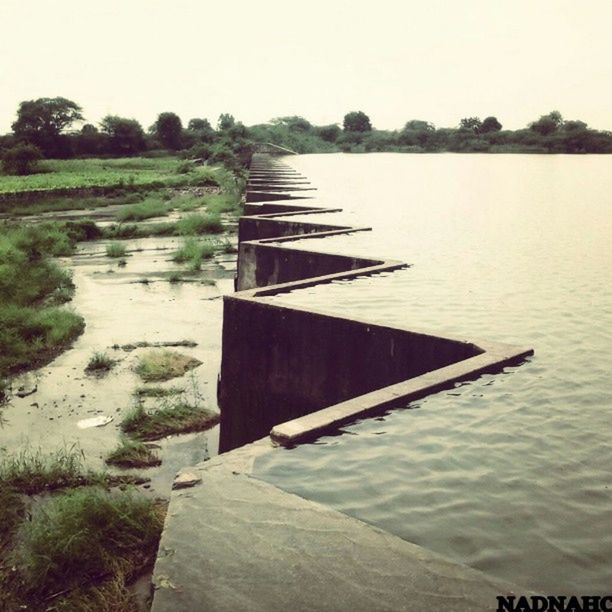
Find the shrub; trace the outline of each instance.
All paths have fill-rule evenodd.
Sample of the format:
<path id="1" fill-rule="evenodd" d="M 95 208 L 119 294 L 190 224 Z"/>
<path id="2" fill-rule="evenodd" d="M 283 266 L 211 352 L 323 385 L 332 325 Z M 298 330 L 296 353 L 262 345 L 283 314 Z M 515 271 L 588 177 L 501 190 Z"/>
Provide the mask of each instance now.
<path id="1" fill-rule="evenodd" d="M 18 175 L 28 175 L 37 172 L 38 168 L 38 163 L 43 157 L 41 151 L 33 145 L 27 144 L 20 144 L 5 151 L 3 155 L 2 162 L 3 171 L 7 174 Z"/>

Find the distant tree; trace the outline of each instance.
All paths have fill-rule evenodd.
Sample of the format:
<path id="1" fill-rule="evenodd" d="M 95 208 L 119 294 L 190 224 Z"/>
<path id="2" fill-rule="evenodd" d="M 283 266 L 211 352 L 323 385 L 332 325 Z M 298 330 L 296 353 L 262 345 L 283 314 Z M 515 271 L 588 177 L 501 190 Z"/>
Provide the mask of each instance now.
<path id="1" fill-rule="evenodd" d="M 477 117 L 470 117 L 466 118 L 462 118 L 460 121 L 459 129 L 472 132 L 476 134 L 480 132 L 482 125 L 482 121 Z"/>
<path id="2" fill-rule="evenodd" d="M 212 127 L 207 119 L 203 118 L 193 118 L 189 120 L 187 128 L 188 130 L 197 132 L 200 131 L 205 131 L 212 130 Z"/>
<path id="3" fill-rule="evenodd" d="M 533 122 L 529 125 L 529 129 L 543 136 L 546 136 L 551 134 L 558 130 L 563 124 L 563 119 L 559 111 L 553 111 L 548 114 L 541 116 L 537 121 Z"/>
<path id="4" fill-rule="evenodd" d="M 322 140 L 333 143 L 337 141 L 337 140 L 340 135 L 341 131 L 340 127 L 336 124 L 329 124 L 331 125 L 321 126 L 316 128 L 316 132 Z"/>
<path id="5" fill-rule="evenodd" d="M 302 117 L 298 116 L 288 116 L 272 119 L 271 122 L 274 126 L 275 125 L 285 126 L 292 131 L 302 132 L 306 132 L 312 130 L 312 124 Z"/>
<path id="6" fill-rule="evenodd" d="M 144 150 L 145 146 L 145 137 L 143 129 L 139 122 L 135 120 L 112 115 L 108 115 L 100 121 L 101 131 L 108 135 L 108 140 L 109 152 L 120 155 L 130 155 Z"/>
<path id="7" fill-rule="evenodd" d="M 48 156 L 65 155 L 65 141 L 61 134 L 75 122 L 83 119 L 81 107 L 74 102 L 62 97 L 54 98 L 42 98 L 21 102 L 17 112 L 17 120 L 12 124 L 12 128 L 17 138 L 28 142 L 38 147 Z"/>
<path id="8" fill-rule="evenodd" d="M 409 121 L 404 125 L 403 131 L 407 131 L 426 132 L 435 131 L 435 127 L 432 123 L 422 120 L 418 120 L 414 119 Z"/>
<path id="9" fill-rule="evenodd" d="M 2 166 L 3 170 L 6 174 L 17 175 L 28 175 L 37 171 L 37 165 L 39 160 L 43 158 L 41 151 L 35 146 L 31 144 L 19 144 L 4 151 L 2 157 Z"/>
<path id="10" fill-rule="evenodd" d="M 369 118 L 363 111 L 354 111 L 346 114 L 343 121 L 343 128 L 345 132 L 367 132 L 372 130 L 372 126 Z"/>
<path id="11" fill-rule="evenodd" d="M 164 112 L 159 114 L 155 124 L 155 133 L 161 144 L 168 149 L 177 150 L 181 148 L 182 123 L 180 118 L 174 112 Z"/>
<path id="12" fill-rule="evenodd" d="M 480 133 L 486 133 L 497 132 L 501 130 L 503 126 L 497 119 L 496 117 L 492 116 L 487 116 L 482 122 L 480 129 Z"/>
<path id="13" fill-rule="evenodd" d="M 585 122 L 578 120 L 569 120 L 564 122 L 563 127 L 564 131 L 568 132 L 579 131 L 587 130 L 589 128 Z"/>
<path id="14" fill-rule="evenodd" d="M 400 133 L 398 139 L 399 144 L 406 146 L 426 148 L 432 141 L 435 131 L 435 127 L 433 124 L 426 121 L 413 119 L 408 121 Z"/>
<path id="15" fill-rule="evenodd" d="M 89 123 L 83 125 L 79 134 L 74 135 L 75 143 L 75 149 L 78 154 L 95 155 L 103 152 L 108 136 L 100 133 L 97 127 Z"/>
<path id="16" fill-rule="evenodd" d="M 228 113 L 222 113 L 219 117 L 217 124 L 217 131 L 225 131 L 229 129 L 234 126 L 236 122 L 234 116 Z"/>

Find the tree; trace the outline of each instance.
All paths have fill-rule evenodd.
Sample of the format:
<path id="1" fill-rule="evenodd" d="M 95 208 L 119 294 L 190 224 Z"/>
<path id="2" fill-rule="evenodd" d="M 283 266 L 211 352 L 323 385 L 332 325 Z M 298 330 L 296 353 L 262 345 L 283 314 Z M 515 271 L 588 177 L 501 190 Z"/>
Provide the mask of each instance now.
<path id="1" fill-rule="evenodd" d="M 429 132 L 435 131 L 435 127 L 432 123 L 422 120 L 418 120 L 414 119 L 409 121 L 404 125 L 403 131 Z"/>
<path id="2" fill-rule="evenodd" d="M 553 111 L 548 114 L 541 116 L 537 121 L 533 122 L 529 125 L 530 130 L 535 131 L 544 137 L 553 133 L 562 126 L 563 122 L 562 115 L 557 111 Z"/>
<path id="3" fill-rule="evenodd" d="M 101 130 L 109 136 L 109 148 L 111 153 L 130 155 L 144 150 L 145 146 L 145 138 L 143 129 L 139 122 L 135 120 L 112 115 L 107 115 L 100 123 Z"/>
<path id="4" fill-rule="evenodd" d="M 222 113 L 219 117 L 217 124 L 217 131 L 225 131 L 229 129 L 234 126 L 236 122 L 234 116 L 228 113 Z"/>
<path id="5" fill-rule="evenodd" d="M 155 132 L 159 140 L 164 147 L 170 149 L 177 150 L 181 147 L 182 123 L 180 118 L 174 112 L 164 112 L 158 115 L 155 125 Z"/>
<path id="6" fill-rule="evenodd" d="M 286 126 L 289 130 L 299 132 L 307 132 L 312 130 L 312 124 L 308 121 L 302 117 L 298 116 L 288 116 L 284 117 L 279 117 L 271 120 L 272 125 Z"/>
<path id="7" fill-rule="evenodd" d="M 503 126 L 497 119 L 497 118 L 493 116 L 489 116 L 484 119 L 480 128 L 480 133 L 486 133 L 497 132 L 501 130 Z"/>
<path id="8" fill-rule="evenodd" d="M 62 97 L 42 98 L 21 102 L 17 112 L 17 119 L 11 126 L 17 138 L 24 140 L 38 147 L 49 156 L 65 153 L 65 142 L 62 138 L 62 132 L 68 128 L 75 122 L 83 119 L 81 107 L 74 102 Z"/>
<path id="9" fill-rule="evenodd" d="M 372 130 L 372 126 L 369 118 L 363 111 L 353 111 L 346 114 L 343 121 L 343 128 L 345 132 L 367 132 Z"/>
<path id="10" fill-rule="evenodd" d="M 472 132 L 476 134 L 480 132 L 482 125 L 482 121 L 477 117 L 467 117 L 469 118 L 464 118 L 460 120 L 459 129 Z"/>
<path id="11" fill-rule="evenodd" d="M 43 157 L 41 151 L 36 146 L 29 144 L 19 144 L 4 151 L 2 158 L 2 166 L 3 170 L 6 174 L 19 175 L 28 175 L 37 171 L 37 162 Z"/>
<path id="12" fill-rule="evenodd" d="M 321 126 L 316 128 L 317 133 L 321 139 L 327 142 L 336 142 L 341 132 L 340 127 L 336 124 L 329 124 L 331 125 Z"/>
<path id="13" fill-rule="evenodd" d="M 203 118 L 193 118 L 189 120 L 187 128 L 190 131 L 198 132 L 203 131 L 207 131 L 212 130 L 212 127 L 207 119 Z"/>

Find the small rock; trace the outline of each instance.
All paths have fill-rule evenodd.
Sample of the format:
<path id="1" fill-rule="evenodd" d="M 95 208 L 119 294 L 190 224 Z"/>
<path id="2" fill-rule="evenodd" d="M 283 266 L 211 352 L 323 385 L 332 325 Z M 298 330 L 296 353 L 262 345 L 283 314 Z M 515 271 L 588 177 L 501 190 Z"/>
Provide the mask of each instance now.
<path id="1" fill-rule="evenodd" d="M 35 381 L 26 375 L 19 380 L 16 395 L 21 398 L 29 396 L 37 391 L 37 385 Z"/>
<path id="2" fill-rule="evenodd" d="M 192 472 L 182 472 L 177 474 L 174 480 L 172 487 L 173 490 L 178 489 L 186 488 L 195 486 L 197 484 L 201 483 L 202 479 L 196 474 Z"/>

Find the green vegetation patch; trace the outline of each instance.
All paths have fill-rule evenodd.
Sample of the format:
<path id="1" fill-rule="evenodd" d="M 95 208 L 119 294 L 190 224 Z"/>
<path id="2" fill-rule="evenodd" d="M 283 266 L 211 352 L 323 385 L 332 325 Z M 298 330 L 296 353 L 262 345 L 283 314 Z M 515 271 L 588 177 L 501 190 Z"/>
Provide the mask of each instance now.
<path id="1" fill-rule="evenodd" d="M 145 482 L 145 479 L 128 475 L 118 476 L 110 475 L 103 472 L 94 472 L 85 468 L 83 453 L 75 446 L 68 448 L 60 449 L 52 453 L 44 453 L 39 449 L 25 448 L 18 453 L 10 456 L 5 456 L 0 459 L 0 486 L 15 492 L 31 495 L 53 490 L 85 486 L 94 484 L 109 486 L 124 483 L 130 484 Z"/>
<path id="2" fill-rule="evenodd" d="M 163 524 L 165 506 L 134 492 L 109 492 L 96 487 L 71 491 L 55 496 L 34 508 L 31 518 L 16 535 L 14 548 L 10 556 L 10 570 L 5 567 L 0 574 L 0 585 L 6 609 L 18 609 L 24 604 L 27 609 L 52 609 L 119 611 L 136 609 L 125 588 L 128 582 L 153 564 Z"/>
<path id="3" fill-rule="evenodd" d="M 0 225 L 0 320 L 0 377 L 14 371 L 45 361 L 67 346 L 84 329 L 84 321 L 79 315 L 57 306 L 71 298 L 74 287 L 69 273 L 52 260 L 49 256 L 70 254 L 74 250 L 75 236 L 85 230 L 77 225 L 70 228 L 63 224 L 45 223 L 35 226 Z"/>
<path id="4" fill-rule="evenodd" d="M 94 353 L 89 360 L 87 365 L 85 371 L 89 373 L 100 374 L 106 373 L 112 369 L 117 362 L 104 352 L 94 352 Z"/>
<path id="5" fill-rule="evenodd" d="M 213 257 L 217 248 L 216 245 L 209 241 L 199 241 L 193 238 L 187 238 L 176 252 L 173 254 L 172 259 L 177 263 L 189 263 L 189 268 L 194 271 L 200 269 L 203 261 Z"/>
<path id="6" fill-rule="evenodd" d="M 152 196 L 139 203 L 122 208 L 117 215 L 118 221 L 140 221 L 155 217 L 166 216 L 172 208 L 159 197 Z"/>
<path id="7" fill-rule="evenodd" d="M 107 159 L 91 158 L 87 159 L 53 160 L 44 161 L 47 172 L 25 176 L 0 175 L 0 193 L 21 192 L 37 190 L 105 188 L 138 189 L 148 187 L 156 188 L 189 185 L 203 185 L 218 184 L 214 168 L 203 166 L 194 166 L 193 170 L 187 174 L 177 173 L 177 169 L 182 162 L 175 157 L 169 156 L 160 158 L 150 158 L 138 157 Z"/>
<path id="8" fill-rule="evenodd" d="M 192 357 L 177 352 L 166 350 L 152 350 L 141 356 L 134 370 L 144 382 L 155 382 L 168 380 L 177 377 L 182 376 L 188 371 L 202 364 L 202 362 Z"/>
<path id="9" fill-rule="evenodd" d="M 171 434 L 192 432 L 206 430 L 219 422 L 219 414 L 198 406 L 180 401 L 174 404 L 169 404 L 148 412 L 141 403 L 136 404 L 125 416 L 121 423 L 121 430 L 141 440 L 156 440 Z"/>
<path id="10" fill-rule="evenodd" d="M 122 258 L 126 256 L 127 250 L 124 244 L 117 243 L 109 243 L 106 247 L 106 255 L 111 258 Z"/>
<path id="11" fill-rule="evenodd" d="M 184 389 L 180 387 L 171 387 L 149 386 L 135 388 L 134 395 L 138 397 L 150 397 L 159 398 L 178 395 L 184 392 Z"/>
<path id="12" fill-rule="evenodd" d="M 214 234 L 223 232 L 223 226 L 219 214 L 211 214 L 193 213 L 178 220 L 175 225 L 177 235 L 191 235 Z"/>
<path id="13" fill-rule="evenodd" d="M 107 464 L 121 467 L 142 468 L 161 465 L 162 461 L 149 445 L 137 440 L 123 437 L 120 442 L 117 448 L 110 453 L 105 460 Z"/>

